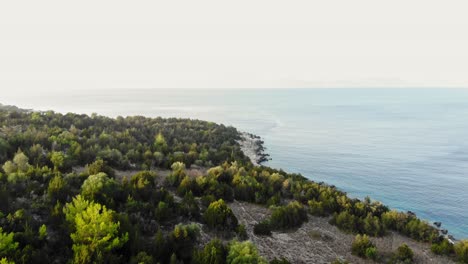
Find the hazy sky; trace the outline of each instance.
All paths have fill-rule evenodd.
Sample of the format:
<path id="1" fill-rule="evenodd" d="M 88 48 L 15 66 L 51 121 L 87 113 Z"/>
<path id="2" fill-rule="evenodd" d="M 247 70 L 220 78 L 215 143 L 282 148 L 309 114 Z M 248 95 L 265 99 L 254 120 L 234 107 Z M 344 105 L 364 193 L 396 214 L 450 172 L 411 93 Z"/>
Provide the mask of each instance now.
<path id="1" fill-rule="evenodd" d="M 77 89 L 182 87 L 186 88 L 259 87 L 468 87 L 468 1 L 393 0 L 299 1 L 241 1 L 62 1 L 0 1 L 0 88 L 2 92 L 32 89 Z"/>

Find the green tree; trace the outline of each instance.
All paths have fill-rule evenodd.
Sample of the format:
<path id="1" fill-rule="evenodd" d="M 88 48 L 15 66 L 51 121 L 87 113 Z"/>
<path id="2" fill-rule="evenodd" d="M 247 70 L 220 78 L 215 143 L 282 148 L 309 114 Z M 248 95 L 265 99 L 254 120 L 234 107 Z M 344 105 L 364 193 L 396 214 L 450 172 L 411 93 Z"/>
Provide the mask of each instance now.
<path id="1" fill-rule="evenodd" d="M 18 169 L 19 172 L 26 172 L 29 168 L 30 167 L 29 162 L 28 164 L 29 159 L 20 149 L 15 155 L 13 159 L 13 161 L 16 165 Z"/>
<path id="2" fill-rule="evenodd" d="M 179 259 L 184 260 L 184 262 L 189 263 L 192 256 L 192 254 L 198 235 L 199 237 L 200 231 L 198 224 L 191 224 L 187 225 L 177 224 L 174 229 L 170 236 L 170 240 L 173 244 L 175 252 Z"/>
<path id="3" fill-rule="evenodd" d="M 352 249 L 351 247 L 352 254 L 358 256 L 362 258 L 369 258 L 374 259 L 377 257 L 377 253 L 376 248 L 367 235 L 357 235 L 354 240 L 352 244 Z"/>
<path id="4" fill-rule="evenodd" d="M 157 151 L 153 153 L 153 155 L 155 166 L 160 167 L 164 164 L 165 157 L 163 153 L 158 151 Z"/>
<path id="5" fill-rule="evenodd" d="M 170 209 L 168 204 L 163 201 L 160 201 L 158 204 L 157 208 L 155 210 L 155 216 L 158 221 L 164 221 L 168 219 L 170 215 Z"/>
<path id="6" fill-rule="evenodd" d="M 200 210 L 198 204 L 198 203 L 195 199 L 191 191 L 186 193 L 180 205 L 181 212 L 186 216 L 187 216 L 191 219 L 192 218 L 196 218 L 198 219 L 200 215 Z"/>
<path id="7" fill-rule="evenodd" d="M 297 201 L 292 201 L 286 206 L 274 207 L 270 220 L 271 227 L 278 229 L 287 229 L 301 226 L 305 222 L 308 220 L 307 216 L 307 212 L 303 206 Z"/>
<path id="8" fill-rule="evenodd" d="M 29 150 L 29 155 L 31 159 L 33 165 L 38 166 L 46 161 L 45 151 L 43 147 L 39 144 L 34 144 L 36 145 L 31 146 Z"/>
<path id="9" fill-rule="evenodd" d="M 160 260 L 164 257 L 168 255 L 168 245 L 164 236 L 161 230 L 160 228 L 156 234 L 154 241 L 154 245 L 153 249 L 154 249 L 153 255 L 154 255 L 156 260 Z"/>
<path id="10" fill-rule="evenodd" d="M 11 147 L 10 145 L 5 139 L 1 138 L 0 139 L 0 160 L 3 161 L 7 159 L 8 158 L 8 154 Z"/>
<path id="11" fill-rule="evenodd" d="M 172 171 L 171 173 L 167 178 L 168 183 L 173 186 L 178 186 L 183 178 L 186 176 L 185 168 L 186 168 L 185 164 L 182 162 L 174 162 L 171 166 Z"/>
<path id="12" fill-rule="evenodd" d="M 13 159 L 13 161 L 6 161 L 2 167 L 5 172 L 6 172 L 8 182 L 17 182 L 18 180 L 22 180 L 26 179 L 26 173 L 29 169 L 31 167 L 28 162 L 28 157 L 20 150 L 18 150 Z"/>
<path id="13" fill-rule="evenodd" d="M 131 187 L 133 191 L 133 196 L 137 198 L 140 198 L 144 200 L 148 200 L 151 196 L 152 195 L 156 185 L 155 182 L 156 178 L 156 174 L 154 172 L 148 171 L 141 171 L 131 177 L 130 181 Z"/>
<path id="14" fill-rule="evenodd" d="M 413 263 L 413 260 L 414 254 L 410 247 L 406 244 L 404 243 L 400 246 L 399 246 L 393 258 L 394 262 L 397 263 L 404 263 L 406 264 Z"/>
<path id="15" fill-rule="evenodd" d="M 2 167 L 6 174 L 10 174 L 15 173 L 18 171 L 18 167 L 17 166 L 14 162 L 10 161 L 6 161 Z"/>
<path id="16" fill-rule="evenodd" d="M 80 195 L 78 195 L 72 199 L 72 202 L 66 204 L 63 209 L 63 212 L 65 216 L 66 221 L 74 228 L 71 229 L 74 229 L 75 225 L 75 220 L 76 216 L 84 211 L 91 203 L 85 199 Z"/>
<path id="17" fill-rule="evenodd" d="M 51 155 L 50 159 L 54 166 L 54 171 L 57 172 L 58 172 L 61 167 L 63 166 L 65 159 L 65 158 L 62 152 L 57 152 L 55 151 L 51 153 Z"/>
<path id="18" fill-rule="evenodd" d="M 357 217 L 347 211 L 341 211 L 343 212 L 333 214 L 333 219 L 332 217 L 331 223 L 334 224 L 343 231 L 351 233 L 354 232 L 358 231 L 357 228 Z"/>
<path id="19" fill-rule="evenodd" d="M 312 215 L 319 216 L 325 216 L 327 215 L 325 211 L 323 206 L 323 202 L 320 201 L 310 200 L 308 202 L 309 207 L 309 211 Z"/>
<path id="20" fill-rule="evenodd" d="M 185 164 L 182 162 L 174 162 L 171 166 L 172 172 L 174 173 L 181 172 L 185 172 L 185 168 L 186 168 Z"/>
<path id="21" fill-rule="evenodd" d="M 227 249 L 219 239 L 214 239 L 209 242 L 209 243 L 205 245 L 202 251 L 195 252 L 194 263 L 199 264 L 222 264 L 226 263 Z"/>
<path id="22" fill-rule="evenodd" d="M 238 226 L 238 221 L 232 211 L 225 203 L 222 199 L 220 199 L 211 203 L 206 210 L 203 217 L 208 227 L 219 230 L 233 230 Z"/>
<path id="23" fill-rule="evenodd" d="M 192 177 L 188 176 L 185 176 L 180 183 L 177 190 L 180 196 L 187 194 L 185 193 L 191 192 L 196 194 L 200 193 L 199 190 L 196 180 Z"/>
<path id="24" fill-rule="evenodd" d="M 14 242 L 14 233 L 4 233 L 2 227 L 0 227 L 0 257 L 6 257 L 11 255 L 15 252 L 18 247 L 18 242 Z"/>
<path id="25" fill-rule="evenodd" d="M 270 223 L 269 222 L 264 220 L 254 225 L 254 234 L 259 235 L 264 235 L 268 236 L 272 234 L 271 229 Z"/>
<path id="26" fill-rule="evenodd" d="M 38 236 L 40 240 L 44 240 L 47 236 L 48 234 L 47 230 L 47 226 L 44 224 L 42 224 L 39 229 L 38 234 Z"/>
<path id="27" fill-rule="evenodd" d="M 99 173 L 95 175 L 90 175 L 83 183 L 81 190 L 81 194 L 85 199 L 93 201 L 94 200 L 103 203 L 111 203 L 113 198 L 113 194 L 117 188 L 117 184 L 115 180 L 111 179 L 104 173 Z"/>
<path id="28" fill-rule="evenodd" d="M 167 150 L 168 146 L 164 136 L 163 137 L 162 133 L 158 133 L 155 137 L 154 146 L 155 150 L 160 152 L 165 153 Z"/>
<path id="29" fill-rule="evenodd" d="M 432 243 L 431 247 L 431 251 L 436 254 L 439 255 L 449 255 L 453 253 L 454 252 L 454 248 L 453 244 L 449 242 L 445 237 L 444 239 L 440 240 L 442 241 Z"/>
<path id="30" fill-rule="evenodd" d="M 237 238 L 241 240 L 245 240 L 248 239 L 248 236 L 246 228 L 244 224 L 239 224 L 241 225 L 238 225 L 235 231 L 237 235 Z"/>
<path id="31" fill-rule="evenodd" d="M 365 257 L 369 259 L 376 260 L 378 256 L 377 249 L 376 247 L 370 247 L 366 249 L 365 253 Z"/>
<path id="32" fill-rule="evenodd" d="M 230 243 L 229 248 L 228 255 L 226 261 L 227 264 L 265 264 L 268 262 L 261 257 L 260 257 L 256 248 L 250 241 L 240 242 L 234 241 Z"/>
<path id="33" fill-rule="evenodd" d="M 83 211 L 77 213 L 74 218 L 75 232 L 70 235 L 73 242 L 74 243 L 72 247 L 74 254 L 73 263 L 104 263 L 111 251 L 121 247 L 128 241 L 128 233 L 123 234 L 119 234 L 120 222 L 114 220 L 114 211 L 108 209 L 100 204 L 91 202 Z"/>
<path id="34" fill-rule="evenodd" d="M 131 261 L 131 263 L 140 264 L 151 264 L 155 263 L 153 257 L 147 254 L 146 252 L 142 251 L 143 252 L 139 252 L 135 258 Z"/>
<path id="35" fill-rule="evenodd" d="M 52 180 L 50 180 L 47 191 L 49 198 L 54 202 L 58 200 L 61 201 L 65 200 L 66 196 L 67 196 L 67 192 L 65 189 L 65 182 L 61 176 L 60 175 L 56 175 Z"/>
<path id="36" fill-rule="evenodd" d="M 377 216 L 373 216 L 372 213 L 369 213 L 364 220 L 364 232 L 369 235 L 374 236 L 380 236 L 384 235 L 384 229 L 379 218 Z"/>
<path id="37" fill-rule="evenodd" d="M 10 262 L 7 258 L 4 258 L 0 259 L 0 264 L 15 264 L 15 262 L 11 261 Z"/>
<path id="38" fill-rule="evenodd" d="M 88 165 L 87 166 L 87 171 L 89 175 L 93 175 L 97 174 L 101 172 L 106 173 L 110 178 L 114 178 L 115 177 L 115 173 L 113 169 L 109 166 L 101 159 L 97 159 L 96 161 Z"/>

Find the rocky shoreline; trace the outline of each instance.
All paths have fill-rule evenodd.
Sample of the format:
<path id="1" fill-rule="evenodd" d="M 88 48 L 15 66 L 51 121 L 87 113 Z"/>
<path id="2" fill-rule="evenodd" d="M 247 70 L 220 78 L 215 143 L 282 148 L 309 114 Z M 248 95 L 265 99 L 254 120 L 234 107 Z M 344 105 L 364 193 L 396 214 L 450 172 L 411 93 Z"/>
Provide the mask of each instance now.
<path id="1" fill-rule="evenodd" d="M 237 140 L 243 152 L 251 161 L 256 167 L 267 161 L 271 160 L 270 155 L 265 152 L 266 148 L 263 146 L 264 142 L 261 137 L 247 132 L 240 132 L 241 140 Z M 458 241 L 453 235 L 449 234 L 448 230 L 441 227 L 443 223 L 439 222 L 433 222 L 432 225 L 438 230 L 439 234 L 448 240 L 451 244 L 455 244 Z M 409 214 L 417 215 L 414 212 L 408 211 Z"/>
<path id="2" fill-rule="evenodd" d="M 458 241 L 453 235 L 449 234 L 447 229 L 444 229 L 440 226 L 442 226 L 442 222 L 433 222 L 433 226 L 438 230 L 439 234 L 440 235 L 447 239 L 451 244 L 455 244 Z"/>
<path id="3" fill-rule="evenodd" d="M 263 146 L 264 142 L 261 137 L 250 133 L 245 132 L 241 132 L 241 140 L 237 141 L 240 145 L 241 149 L 246 156 L 249 157 L 252 163 L 257 166 L 269 160 L 271 160 L 270 155 L 265 153 L 265 147 Z"/>

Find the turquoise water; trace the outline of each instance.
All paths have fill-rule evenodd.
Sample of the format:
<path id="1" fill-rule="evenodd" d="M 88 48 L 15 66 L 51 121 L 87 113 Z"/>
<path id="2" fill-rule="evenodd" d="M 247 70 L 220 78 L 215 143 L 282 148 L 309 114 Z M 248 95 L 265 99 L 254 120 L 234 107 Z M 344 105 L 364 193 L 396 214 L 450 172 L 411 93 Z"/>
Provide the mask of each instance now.
<path id="1" fill-rule="evenodd" d="M 293 172 L 298 172 L 315 181 L 323 181 L 335 185 L 355 198 L 369 196 L 399 210 L 412 210 L 420 217 L 432 221 L 440 221 L 456 238 L 468 238 L 468 121 L 468 90 L 432 89 L 293 89 L 286 90 L 271 89 L 256 90 L 132 90 L 73 92 L 68 91 L 49 93 L 39 92 L 17 95 L 0 95 L 1 103 L 42 110 L 51 109 L 62 112 L 96 113 L 112 116 L 138 115 L 172 117 L 187 117 L 208 120 L 235 126 L 241 130 L 251 132 L 264 138 L 268 152 L 273 159 L 267 165 Z"/>

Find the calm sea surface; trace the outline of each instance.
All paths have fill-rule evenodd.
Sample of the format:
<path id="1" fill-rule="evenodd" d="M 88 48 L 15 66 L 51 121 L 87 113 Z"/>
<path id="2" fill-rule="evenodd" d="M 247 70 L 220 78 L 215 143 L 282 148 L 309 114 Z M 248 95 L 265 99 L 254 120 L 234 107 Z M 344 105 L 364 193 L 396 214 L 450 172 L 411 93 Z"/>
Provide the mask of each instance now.
<path id="1" fill-rule="evenodd" d="M 323 181 L 337 186 L 353 197 L 369 196 L 399 210 L 411 210 L 421 217 L 430 221 L 440 221 L 456 238 L 468 238 L 468 90 L 432 89 L 295 89 L 284 90 L 274 89 L 250 90 L 134 90 L 72 92 L 66 91 L 49 93 L 39 92 L 17 95 L 0 95 L 0 103 L 41 110 L 51 109 L 60 112 L 97 113 L 111 117 L 133 115 L 198 118 L 234 126 L 241 130 L 251 132 L 264 138 L 268 152 L 273 160 L 266 165 L 292 172 L 298 172 L 315 181 Z"/>

